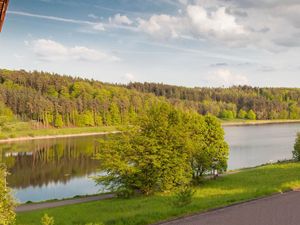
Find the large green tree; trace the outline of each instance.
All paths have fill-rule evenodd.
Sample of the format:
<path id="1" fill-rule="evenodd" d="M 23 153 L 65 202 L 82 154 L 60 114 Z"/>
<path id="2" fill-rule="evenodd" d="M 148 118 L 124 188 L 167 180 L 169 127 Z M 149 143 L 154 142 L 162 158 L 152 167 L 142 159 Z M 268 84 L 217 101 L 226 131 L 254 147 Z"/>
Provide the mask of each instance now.
<path id="1" fill-rule="evenodd" d="M 157 106 L 153 106 L 139 122 L 139 126 L 135 128 L 131 128 L 131 131 L 123 134 L 115 140 L 107 141 L 101 143 L 101 150 L 97 157 L 100 161 L 102 170 L 107 174 L 98 178 L 98 182 L 108 184 L 115 189 L 119 189 L 139 190 L 145 194 L 150 194 L 156 191 L 163 191 L 170 190 L 177 186 L 189 183 L 191 179 L 191 169 L 189 163 L 189 156 L 185 142 L 186 140 L 185 126 L 182 113 L 167 104 L 158 104 Z"/>
<path id="2" fill-rule="evenodd" d="M 131 132 L 124 132 L 121 136 L 111 140 L 101 142 L 101 149 L 97 157 L 100 161 L 103 175 L 96 178 L 98 182 L 107 186 L 113 190 L 138 190 L 145 194 L 150 194 L 156 191 L 167 191 L 180 186 L 188 184 L 195 178 L 202 176 L 205 172 L 209 172 L 215 169 L 222 171 L 226 170 L 227 166 L 228 152 L 228 146 L 224 140 L 224 133 L 218 120 L 214 117 L 208 116 L 204 117 L 194 113 L 189 113 L 177 110 L 169 104 L 164 103 L 152 106 L 140 120 L 137 127 L 131 128 Z"/>

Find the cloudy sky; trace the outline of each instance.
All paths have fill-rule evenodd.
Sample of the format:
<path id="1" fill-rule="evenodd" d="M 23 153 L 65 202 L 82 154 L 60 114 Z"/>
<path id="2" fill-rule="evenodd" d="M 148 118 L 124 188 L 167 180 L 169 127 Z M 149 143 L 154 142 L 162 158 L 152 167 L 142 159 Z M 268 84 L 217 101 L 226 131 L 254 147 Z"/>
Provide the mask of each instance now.
<path id="1" fill-rule="evenodd" d="M 300 87 L 300 0 L 161 0 L 22 0 L 11 0 L 5 26 L 0 36 L 0 68 L 35 70 L 40 70 L 97 79 L 105 82 L 122 83 L 133 81 L 143 81 L 158 82 L 187 86 L 227 86 L 239 84 L 247 84 L 257 86 L 275 86 Z"/>

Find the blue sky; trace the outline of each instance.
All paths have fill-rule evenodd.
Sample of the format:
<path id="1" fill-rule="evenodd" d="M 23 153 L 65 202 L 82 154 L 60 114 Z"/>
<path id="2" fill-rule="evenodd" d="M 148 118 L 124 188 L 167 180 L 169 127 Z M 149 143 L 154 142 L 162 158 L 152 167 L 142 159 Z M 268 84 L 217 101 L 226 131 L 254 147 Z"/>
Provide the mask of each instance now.
<path id="1" fill-rule="evenodd" d="M 40 70 L 97 79 L 105 82 L 124 83 L 131 81 L 147 82 L 158 82 L 186 86 L 227 86 L 241 84 L 247 84 L 255 86 L 275 86 L 300 87 L 299 65 L 300 51 L 300 2 L 293 0 L 282 1 L 278 0 L 176 0 L 83 0 L 11 0 L 5 26 L 0 36 L 0 68 L 35 70 Z"/>

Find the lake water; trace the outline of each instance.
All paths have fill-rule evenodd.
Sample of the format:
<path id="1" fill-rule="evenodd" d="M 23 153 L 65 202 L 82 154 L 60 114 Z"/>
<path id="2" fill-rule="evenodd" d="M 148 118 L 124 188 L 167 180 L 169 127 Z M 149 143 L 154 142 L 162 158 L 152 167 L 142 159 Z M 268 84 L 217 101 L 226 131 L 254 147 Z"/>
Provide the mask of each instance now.
<path id="1" fill-rule="evenodd" d="M 98 151 L 97 139 L 106 137 L 100 136 L 39 140 L 5 144 L 0 144 L 0 161 L 5 162 L 11 174 L 8 178 L 8 183 L 13 189 L 16 197 L 20 202 L 35 201 L 40 201 L 52 199 L 59 199 L 71 197 L 78 195 L 88 195 L 98 193 L 101 188 L 95 184 L 91 177 L 97 175 L 99 164 L 93 157 Z M 277 125 L 239 126 L 225 127 L 226 139 L 229 144 L 231 149 L 229 161 L 229 170 L 254 166 L 285 159 L 291 159 L 296 133 L 300 131 L 300 124 L 279 124 Z"/>

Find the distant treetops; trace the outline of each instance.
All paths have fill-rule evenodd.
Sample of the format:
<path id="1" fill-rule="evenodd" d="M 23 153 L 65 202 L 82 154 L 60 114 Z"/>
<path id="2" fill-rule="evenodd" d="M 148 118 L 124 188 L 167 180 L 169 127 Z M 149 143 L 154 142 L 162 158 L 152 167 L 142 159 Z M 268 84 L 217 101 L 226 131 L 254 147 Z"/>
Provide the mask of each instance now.
<path id="1" fill-rule="evenodd" d="M 154 83 L 132 83 L 125 87 L 147 93 L 152 93 L 158 96 L 164 96 L 174 105 L 181 108 L 186 108 L 195 110 L 203 115 L 210 114 L 223 119 L 244 119 L 257 120 L 288 119 L 300 119 L 300 88 L 263 88 L 244 86 L 235 86 L 228 88 L 190 88 Z"/>
<path id="2" fill-rule="evenodd" d="M 221 173 L 227 169 L 227 163 L 229 151 L 229 147 L 224 140 L 224 132 L 219 122 L 215 117 L 209 116 L 202 116 L 196 113 L 190 113 L 181 111 L 176 109 L 168 103 L 160 103 L 151 106 L 139 120 L 136 126 L 128 128 L 122 135 L 112 139 L 100 142 L 100 151 L 97 157 L 100 161 L 100 167 L 103 173 L 95 180 L 113 191 L 116 191 L 123 196 L 128 196 L 138 191 L 146 195 L 152 194 L 157 191 L 168 191 L 178 187 L 189 185 L 194 182 L 198 183 L 203 175 L 209 174 L 213 171 L 217 170 Z"/>
<path id="3" fill-rule="evenodd" d="M 300 119 L 300 89 L 276 88 L 255 88 L 247 87 L 217 88 L 187 88 L 160 84 L 144 83 L 135 83 L 127 85 L 118 85 L 108 84 L 97 81 L 40 72 L 35 72 L 0 70 L 0 103 L 6 111 L 0 110 L 0 123 L 13 119 L 24 121 L 35 121 L 44 126 L 63 127 L 105 126 L 134 124 L 137 119 L 145 114 L 150 107 L 159 103 L 169 103 L 178 109 L 191 112 L 196 112 L 202 115 L 212 115 L 224 119 L 247 119 L 252 120 L 259 119 Z"/>

